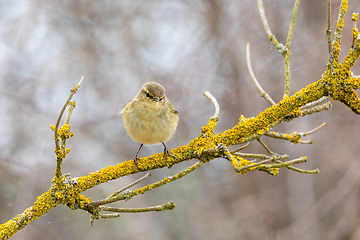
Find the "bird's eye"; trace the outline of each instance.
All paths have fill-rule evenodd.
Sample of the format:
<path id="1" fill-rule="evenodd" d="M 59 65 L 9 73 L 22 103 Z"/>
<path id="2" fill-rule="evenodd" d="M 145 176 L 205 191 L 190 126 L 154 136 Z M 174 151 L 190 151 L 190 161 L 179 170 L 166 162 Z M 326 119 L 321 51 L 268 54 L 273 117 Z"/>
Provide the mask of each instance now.
<path id="1" fill-rule="evenodd" d="M 147 92 L 145 93 L 147 97 L 151 98 L 150 94 Z"/>

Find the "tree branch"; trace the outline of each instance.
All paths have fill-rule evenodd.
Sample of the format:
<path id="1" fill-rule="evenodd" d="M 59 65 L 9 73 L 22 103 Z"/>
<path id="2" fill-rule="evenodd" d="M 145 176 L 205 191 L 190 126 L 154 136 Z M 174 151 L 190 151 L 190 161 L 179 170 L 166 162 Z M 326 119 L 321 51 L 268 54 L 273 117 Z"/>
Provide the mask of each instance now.
<path id="1" fill-rule="evenodd" d="M 218 158 L 224 158 L 230 161 L 233 167 L 238 170 L 245 166 L 250 166 L 240 172 L 256 169 L 275 175 L 282 166 L 301 173 L 315 173 L 319 170 L 307 170 L 297 169 L 292 165 L 306 161 L 306 157 L 284 162 L 279 161 L 279 157 L 273 157 L 274 164 L 256 163 L 243 159 L 235 153 L 229 151 L 228 147 L 257 140 L 275 125 L 286 120 L 291 120 L 303 114 L 302 109 L 306 108 L 321 99 L 325 96 L 331 96 L 333 100 L 341 101 L 354 112 L 360 115 L 360 100 L 355 91 L 360 88 L 360 79 L 353 76 L 351 70 L 360 55 L 360 38 L 358 32 L 353 31 L 354 45 L 342 63 L 338 64 L 338 56 L 340 52 L 341 39 L 345 13 L 347 9 L 347 1 L 342 1 L 337 22 L 337 27 L 333 44 L 334 61 L 329 64 L 321 79 L 305 87 L 291 96 L 284 95 L 283 99 L 278 103 L 266 109 L 255 117 L 250 118 L 240 117 L 238 123 L 232 128 L 218 134 L 213 133 L 218 121 L 219 108 L 216 99 L 207 94 L 215 107 L 215 115 L 209 119 L 208 124 L 201 128 L 199 136 L 192 140 L 188 144 L 174 148 L 169 153 L 167 159 L 163 158 L 163 153 L 158 153 L 151 156 L 140 158 L 137 166 L 133 164 L 133 159 L 123 162 L 115 166 L 110 166 L 82 177 L 73 178 L 69 175 L 61 175 L 61 165 L 67 150 L 59 142 L 62 138 L 66 139 L 71 136 L 70 128 L 65 125 L 63 129 L 59 128 L 59 122 L 65 110 L 82 81 L 74 88 L 64 106 L 54 127 L 55 147 L 57 164 L 55 177 L 49 190 L 39 196 L 32 206 L 28 208 L 22 213 L 5 223 L 0 225 L 0 239 L 7 239 L 32 221 L 43 215 L 60 203 L 65 205 L 72 209 L 84 209 L 96 217 L 100 216 L 100 208 L 96 206 L 91 206 L 92 201 L 80 193 L 101 184 L 128 175 L 166 167 L 170 167 L 176 164 L 193 159 L 199 159 L 197 163 L 186 170 L 177 174 L 175 178 L 180 178 L 203 164 Z M 279 51 L 286 51 L 283 46 L 278 44 L 267 25 L 266 19 L 262 7 L 262 1 L 258 0 L 259 8 L 267 33 Z M 146 192 L 145 188 L 161 186 L 165 182 L 171 182 L 174 178 L 165 178 L 161 181 L 135 190 L 139 194 Z M 125 192 L 114 196 L 126 199 Z M 116 217 L 116 214 L 108 214 L 102 216 Z"/>

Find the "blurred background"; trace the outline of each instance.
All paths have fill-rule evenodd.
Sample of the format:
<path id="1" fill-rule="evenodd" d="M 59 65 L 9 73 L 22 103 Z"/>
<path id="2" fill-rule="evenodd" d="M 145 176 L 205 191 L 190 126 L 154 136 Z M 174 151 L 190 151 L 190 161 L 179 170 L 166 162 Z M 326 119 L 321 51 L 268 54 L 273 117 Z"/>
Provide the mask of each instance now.
<path id="1" fill-rule="evenodd" d="M 145 82 L 156 81 L 165 86 L 167 95 L 179 112 L 180 120 L 176 134 L 167 144 L 169 149 L 187 143 L 199 134 L 201 126 L 205 125 L 214 112 L 211 102 L 202 95 L 203 90 L 209 90 L 217 99 L 220 105 L 219 123 L 215 131 L 219 133 L 235 125 L 240 115 L 251 117 L 269 107 L 253 84 L 246 68 L 245 49 L 247 41 L 251 41 L 251 58 L 255 75 L 264 89 L 277 103 L 283 97 L 283 59 L 268 39 L 262 25 L 256 2 L 252 0 L 236 1 L 189 1 L 89 0 L 85 1 L 1 0 L 0 8 L 0 223 L 6 222 L 32 205 L 38 196 L 49 189 L 55 168 L 53 133 L 49 126 L 54 123 L 71 89 L 85 73 L 85 78 L 74 99 L 77 103 L 70 122 L 75 136 L 66 143 L 72 150 L 63 163 L 63 172 L 77 177 L 132 158 L 139 146 L 128 137 L 118 114 Z M 249 172 L 245 175 L 237 175 L 229 162 L 223 159 L 216 159 L 180 180 L 125 202 L 113 204 L 119 207 L 146 207 L 173 201 L 177 207 L 172 211 L 137 214 L 122 214 L 120 218 L 95 221 L 91 228 L 88 213 L 59 206 L 15 234 L 14 239 L 182 239 L 360 239 L 360 185 L 359 140 L 360 118 L 345 106 L 333 101 L 333 109 L 278 125 L 274 130 L 287 133 L 308 131 L 327 121 L 329 125 L 304 140 L 313 139 L 314 145 L 293 144 L 264 137 L 263 141 L 276 153 L 289 155 L 291 159 L 306 155 L 309 162 L 296 166 L 305 169 L 320 169 L 320 174 L 306 175 L 282 169 L 276 178 L 261 172 Z M 291 94 L 320 78 L 326 67 L 328 52 L 325 34 L 327 9 L 326 1 L 301 1 L 292 43 L 291 70 Z M 285 43 L 292 13 L 294 1 L 276 0 L 264 0 L 264 6 L 271 29 L 281 43 Z M 83 193 L 94 200 L 103 198 L 144 175 L 141 173 L 106 183 Z M 341 59 L 347 54 L 351 43 L 351 12 L 360 11 L 360 2 L 352 0 L 346 17 Z M 193 164 L 193 160 L 168 169 L 152 170 L 152 176 L 137 186 L 142 186 L 175 174 Z M 147 156 L 163 150 L 161 145 L 142 148 L 140 156 Z M 245 152 L 266 153 L 255 141 Z M 340 0 L 332 3 L 333 25 L 334 30 Z M 360 74 L 358 62 L 353 69 L 355 74 Z"/>

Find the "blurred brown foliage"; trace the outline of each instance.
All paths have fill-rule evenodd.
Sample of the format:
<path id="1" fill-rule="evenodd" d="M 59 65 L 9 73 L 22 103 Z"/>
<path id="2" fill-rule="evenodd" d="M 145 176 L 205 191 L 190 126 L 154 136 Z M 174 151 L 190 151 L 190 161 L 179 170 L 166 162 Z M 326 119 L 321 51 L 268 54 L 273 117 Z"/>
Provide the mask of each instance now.
<path id="1" fill-rule="evenodd" d="M 90 172 L 132 158 L 138 146 L 127 136 L 118 113 L 136 93 L 144 82 L 157 81 L 164 85 L 170 98 L 180 114 L 180 121 L 176 135 L 168 144 L 169 148 L 184 144 L 196 136 L 213 112 L 213 106 L 201 94 L 206 88 L 218 99 L 220 106 L 220 119 L 216 131 L 220 132 L 233 126 L 241 114 L 247 117 L 255 116 L 269 105 L 259 94 L 252 83 L 246 68 L 245 47 L 247 41 L 251 41 L 253 69 L 261 85 L 276 102 L 283 97 L 283 65 L 282 58 L 268 40 L 262 25 L 255 1 L 175 1 L 129 1 L 72 1 L 16 0 L 0 2 L 0 135 L 0 223 L 5 222 L 32 204 L 37 196 L 48 189 L 55 169 L 53 134 L 48 126 L 54 122 L 71 89 L 85 73 L 85 79 L 76 97 L 77 105 L 72 117 L 71 124 L 75 137 L 67 142 L 72 151 L 63 163 L 63 173 L 69 172 L 74 176 L 86 175 Z M 174 201 L 177 206 L 173 211 L 145 214 L 124 214 L 118 219 L 96 221 L 93 228 L 89 223 L 89 217 L 86 213 L 59 206 L 17 233 L 12 239 L 188 239 L 276 239 L 338 239 L 360 239 L 360 166 L 358 159 L 360 119 L 342 104 L 335 102 L 331 110 L 278 126 L 275 130 L 283 132 L 307 131 L 327 120 L 328 126 L 312 136 L 314 145 L 294 145 L 283 141 L 264 138 L 264 142 L 274 151 L 281 154 L 287 153 L 292 158 L 308 155 L 308 163 L 298 166 L 307 169 L 320 168 L 318 175 L 302 175 L 282 168 L 276 178 L 260 172 L 237 175 L 227 160 L 219 159 L 207 164 L 185 178 L 127 202 L 121 207 L 144 207 Z M 300 6 L 292 44 L 291 71 L 292 76 L 291 93 L 295 92 L 307 84 L 318 80 L 325 69 L 327 61 L 326 24 L 326 1 L 303 1 Z M 269 24 L 280 42 L 285 42 L 294 1 L 270 0 L 264 2 Z M 106 196 L 142 175 L 134 175 L 102 185 L 84 194 L 95 200 Z M 351 12 L 360 10 L 358 1 L 350 1 L 344 32 L 342 57 L 348 51 L 351 41 Z M 172 168 L 154 171 L 147 184 L 184 169 L 192 163 L 186 163 Z M 162 151 L 161 145 L 144 148 L 141 152 L 143 156 Z M 339 1 L 333 1 L 333 22 L 336 18 Z M 252 152 L 264 152 L 255 142 L 251 147 Z M 352 69 L 360 69 L 358 64 Z"/>

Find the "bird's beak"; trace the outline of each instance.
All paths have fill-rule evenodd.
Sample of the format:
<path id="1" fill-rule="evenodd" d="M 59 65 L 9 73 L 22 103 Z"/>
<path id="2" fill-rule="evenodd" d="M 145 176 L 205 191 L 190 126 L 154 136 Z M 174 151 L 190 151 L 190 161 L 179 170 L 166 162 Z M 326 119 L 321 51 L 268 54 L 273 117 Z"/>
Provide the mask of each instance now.
<path id="1" fill-rule="evenodd" d="M 160 99 L 156 97 L 152 98 L 157 102 L 161 101 L 160 100 Z"/>

